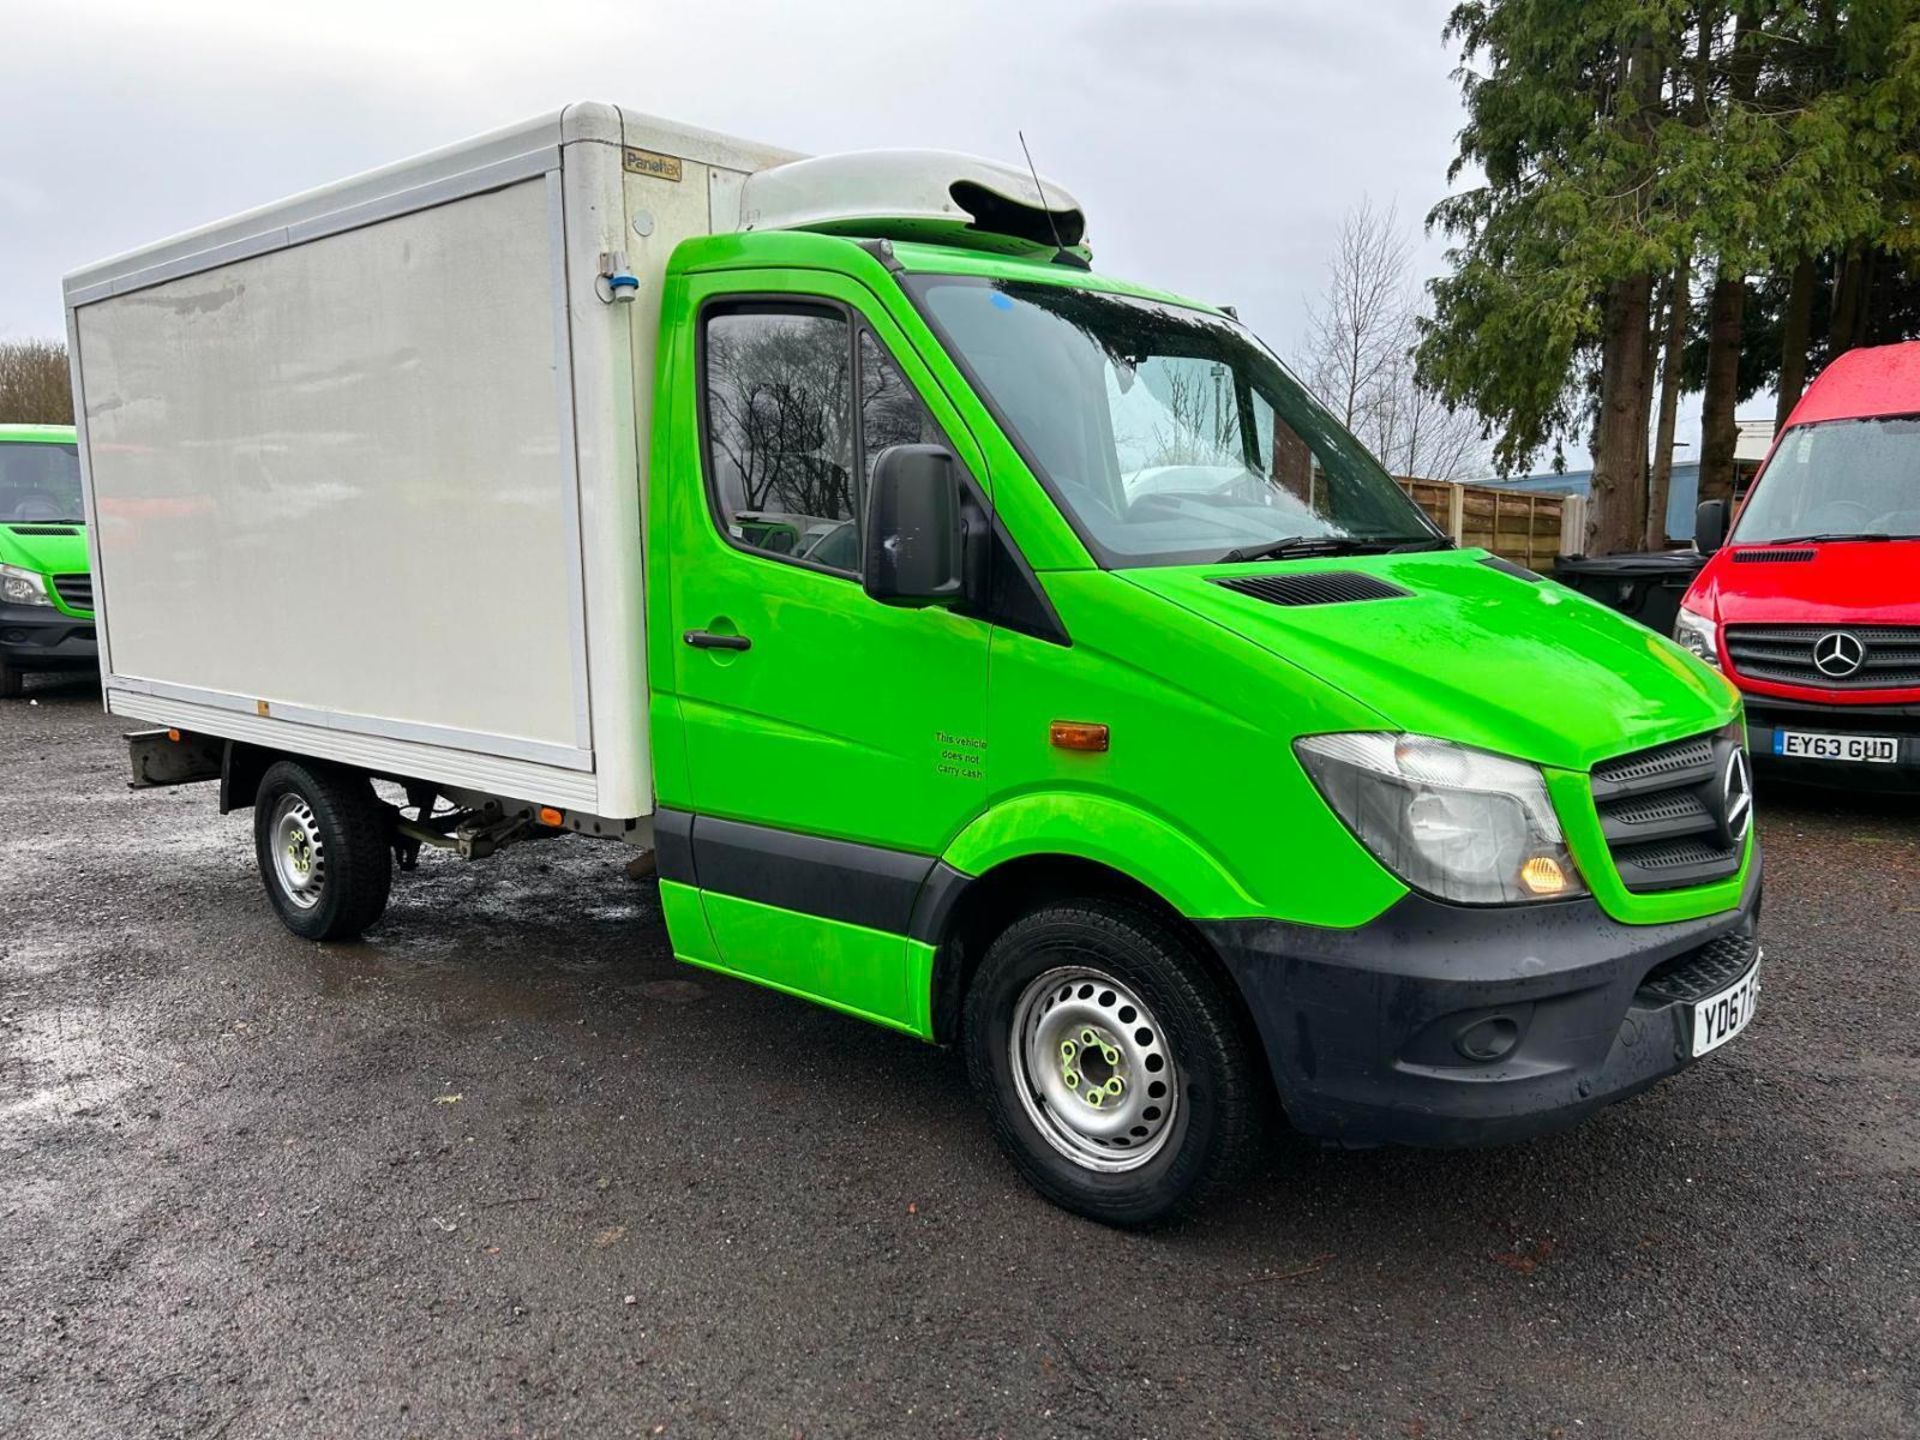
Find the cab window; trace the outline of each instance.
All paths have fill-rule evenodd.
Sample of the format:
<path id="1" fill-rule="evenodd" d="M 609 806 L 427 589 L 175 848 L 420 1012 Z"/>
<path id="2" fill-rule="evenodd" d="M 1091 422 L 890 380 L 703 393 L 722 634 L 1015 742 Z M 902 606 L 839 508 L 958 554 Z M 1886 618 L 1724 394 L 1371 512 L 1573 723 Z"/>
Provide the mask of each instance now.
<path id="1" fill-rule="evenodd" d="M 847 575 L 859 574 L 866 489 L 878 453 L 893 444 L 935 442 L 941 438 L 924 404 L 869 329 L 853 326 L 846 313 L 834 307 L 778 302 L 729 303 L 708 310 L 703 329 L 703 403 L 709 490 L 716 522 L 736 546 L 805 566 Z"/>
<path id="2" fill-rule="evenodd" d="M 823 537 L 855 520 L 861 498 L 855 484 L 852 353 L 848 320 L 838 309 L 782 305 L 728 307 L 708 313 L 704 330 L 704 388 L 708 478 L 717 521 L 736 545 L 788 559 L 802 559 Z"/>

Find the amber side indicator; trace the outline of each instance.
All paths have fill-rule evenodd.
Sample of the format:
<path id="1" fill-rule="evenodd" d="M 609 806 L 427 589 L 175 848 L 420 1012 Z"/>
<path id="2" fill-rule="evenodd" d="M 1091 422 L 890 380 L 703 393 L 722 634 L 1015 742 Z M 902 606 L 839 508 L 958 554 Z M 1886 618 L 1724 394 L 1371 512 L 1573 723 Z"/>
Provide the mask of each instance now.
<path id="1" fill-rule="evenodd" d="M 1087 752 L 1106 752 L 1110 748 L 1109 727 L 1104 724 L 1056 721 L 1050 724 L 1050 741 L 1055 748 Z"/>
<path id="2" fill-rule="evenodd" d="M 536 813 L 540 823 L 546 826 L 556 828 L 561 827 L 564 822 L 564 815 L 562 811 L 553 807 L 540 807 Z"/>
<path id="3" fill-rule="evenodd" d="M 181 733 L 179 729 L 175 728 L 170 728 L 167 732 L 169 740 L 178 744 L 181 738 Z"/>

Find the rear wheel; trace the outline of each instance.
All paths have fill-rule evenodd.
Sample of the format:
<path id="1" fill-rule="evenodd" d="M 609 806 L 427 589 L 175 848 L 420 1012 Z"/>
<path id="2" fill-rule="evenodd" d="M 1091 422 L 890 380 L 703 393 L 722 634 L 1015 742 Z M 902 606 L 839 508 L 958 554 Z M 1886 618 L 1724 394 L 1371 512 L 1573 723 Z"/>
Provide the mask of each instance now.
<path id="1" fill-rule="evenodd" d="M 990 1114 L 998 1139 L 1024 1177 L 1052 1201 L 1103 1223 L 1134 1227 L 1156 1225 L 1188 1211 L 1245 1169 L 1257 1151 L 1262 1093 L 1237 1012 L 1189 940 L 1148 909 L 1114 901 L 1084 901 L 1041 908 L 1011 925 L 989 948 L 968 994 L 964 1041 L 972 1080 Z"/>
<path id="2" fill-rule="evenodd" d="M 363 775 L 323 765 L 284 760 L 273 763 L 263 775 L 254 803 L 256 854 L 266 892 L 286 926 L 296 934 L 311 940 L 351 939 L 380 917 L 388 900 L 392 869 L 391 817 Z"/>

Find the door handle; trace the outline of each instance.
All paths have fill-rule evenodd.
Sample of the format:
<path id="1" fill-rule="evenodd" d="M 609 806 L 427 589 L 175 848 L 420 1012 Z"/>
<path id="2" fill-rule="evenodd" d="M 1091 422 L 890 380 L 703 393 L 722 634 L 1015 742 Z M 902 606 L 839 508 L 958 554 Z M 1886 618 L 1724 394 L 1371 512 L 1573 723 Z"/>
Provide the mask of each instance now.
<path id="1" fill-rule="evenodd" d="M 684 632 L 683 638 L 686 644 L 695 648 L 745 651 L 751 648 L 751 640 L 744 635 L 732 634 L 718 634 L 703 630 L 696 629 Z"/>

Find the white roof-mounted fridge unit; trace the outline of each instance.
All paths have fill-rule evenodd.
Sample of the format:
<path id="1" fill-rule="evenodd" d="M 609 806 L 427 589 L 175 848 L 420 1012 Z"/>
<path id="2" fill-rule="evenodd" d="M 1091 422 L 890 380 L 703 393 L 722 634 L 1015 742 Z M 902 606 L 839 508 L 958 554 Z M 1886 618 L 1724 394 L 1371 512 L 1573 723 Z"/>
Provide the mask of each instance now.
<path id="1" fill-rule="evenodd" d="M 741 200 L 741 230 L 795 230 L 925 241 L 996 250 L 1060 248 L 1085 251 L 1086 219 L 1079 201 L 1065 188 L 1019 167 L 955 152 L 904 149 L 855 152 L 792 161 L 756 172 L 745 180 Z"/>

